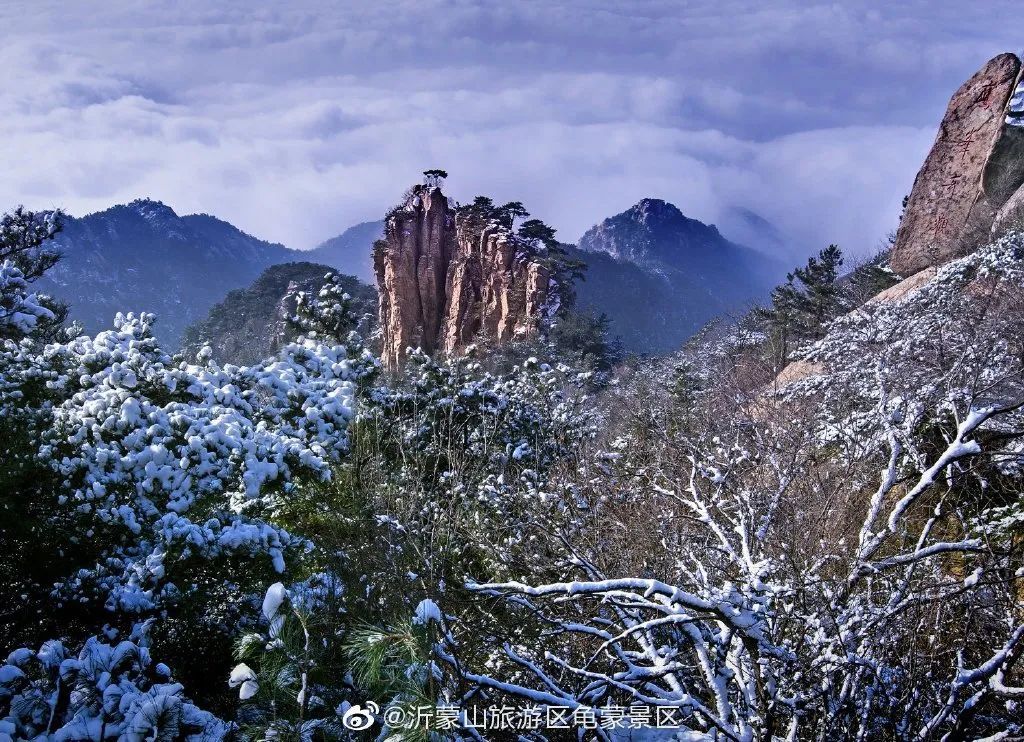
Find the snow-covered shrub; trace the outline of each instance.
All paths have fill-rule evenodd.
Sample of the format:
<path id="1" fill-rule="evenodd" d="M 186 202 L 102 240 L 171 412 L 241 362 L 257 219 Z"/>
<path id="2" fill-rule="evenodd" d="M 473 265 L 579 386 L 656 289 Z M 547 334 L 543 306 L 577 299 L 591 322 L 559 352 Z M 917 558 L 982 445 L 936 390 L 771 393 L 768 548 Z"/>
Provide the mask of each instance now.
<path id="1" fill-rule="evenodd" d="M 27 648 L 15 649 L 0 668 L 0 739 L 100 740 L 115 739 L 127 742 L 150 740 L 217 740 L 226 738 L 232 726 L 192 704 L 184 695 L 183 686 L 172 679 L 170 670 L 163 664 L 153 664 L 144 642 L 123 641 L 111 645 L 93 636 L 75 653 L 56 640 L 47 641 L 37 652 Z"/>
<path id="2" fill-rule="evenodd" d="M 193 365 L 165 352 L 151 334 L 151 315 L 117 317 L 113 330 L 47 345 L 7 342 L 0 350 L 0 415 L 16 424 L 0 433 L 6 459 L 19 465 L 4 468 L 0 480 L 6 512 L 18 515 L 17 522 L 4 529 L 4 545 L 13 555 L 0 571 L 11 574 L 11 587 L 26 598 L 3 612 L 0 628 L 11 641 L 41 641 L 50 636 L 82 636 L 109 623 L 124 630 L 148 615 L 168 615 L 154 630 L 154 642 L 176 662 L 190 651 L 206 648 L 194 674 L 207 677 L 202 668 L 229 650 L 230 638 L 249 619 L 252 601 L 271 576 L 285 571 L 290 554 L 302 556 L 310 544 L 273 520 L 290 491 L 299 481 L 326 482 L 349 447 L 349 426 L 355 416 L 357 384 L 376 369 L 373 359 L 352 349 L 304 341 L 286 346 L 276 357 L 254 367 L 220 366 L 204 359 Z"/>
<path id="3" fill-rule="evenodd" d="M 410 378 L 366 390 L 350 434 L 350 449 L 329 482 L 302 481 L 284 499 L 277 521 L 310 539 L 312 546 L 303 563 L 316 572 L 311 581 L 289 587 L 284 619 L 276 636 L 248 634 L 240 640 L 237 690 L 252 694 L 244 705 L 248 725 L 294 731 L 322 719 L 319 734 L 338 721 L 330 712 L 341 706 L 373 700 L 407 704 L 452 698 L 457 680 L 431 657 L 437 615 L 442 609 L 460 611 L 467 605 L 464 576 L 486 564 L 489 570 L 538 561 L 536 530 L 565 515 L 561 492 L 571 460 L 592 434 L 591 421 L 561 372 L 533 361 L 507 375 L 489 375 L 471 357 L 438 362 L 417 354 Z M 302 697 L 318 703 L 315 709 L 297 706 L 304 667 L 314 690 Z"/>
<path id="4" fill-rule="evenodd" d="M 405 383 L 369 390 L 353 432 L 352 456 L 339 471 L 336 493 L 373 520 L 362 529 L 377 542 L 395 546 L 380 553 L 386 570 L 396 561 L 423 581 L 427 595 L 438 581 L 460 582 L 445 571 L 461 569 L 468 560 L 487 560 L 498 565 L 512 558 L 512 551 L 532 550 L 528 523 L 545 520 L 561 510 L 562 473 L 593 433 L 585 399 L 574 392 L 564 373 L 532 360 L 500 376 L 484 372 L 471 357 L 438 362 L 416 354 Z M 357 533 L 336 547 L 352 551 L 363 540 Z M 370 589 L 379 589 L 371 579 Z"/>
<path id="5" fill-rule="evenodd" d="M 300 291 L 294 296 L 295 308 L 293 313 L 288 319 L 291 329 L 300 336 L 318 340 L 325 343 L 355 346 L 361 345 L 361 340 L 357 335 L 349 337 L 359 323 L 359 318 L 354 315 L 351 296 L 344 289 L 342 277 L 337 274 L 331 273 L 324 276 L 325 282 L 315 296 L 305 291 Z"/>

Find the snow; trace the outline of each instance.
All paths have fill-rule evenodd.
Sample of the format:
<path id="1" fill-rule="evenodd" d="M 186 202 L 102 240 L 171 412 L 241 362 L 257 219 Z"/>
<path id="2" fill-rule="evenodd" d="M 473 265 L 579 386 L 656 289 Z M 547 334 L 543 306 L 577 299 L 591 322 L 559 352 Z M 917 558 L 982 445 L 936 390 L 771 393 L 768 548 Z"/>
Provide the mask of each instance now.
<path id="1" fill-rule="evenodd" d="M 1024 79 L 1016 87 L 1012 94 L 1008 103 L 1006 120 L 1005 124 L 1017 127 L 1024 127 Z"/>
<path id="2" fill-rule="evenodd" d="M 435 602 L 429 599 L 423 599 L 417 606 L 414 612 L 413 621 L 414 625 L 426 626 L 433 622 L 440 624 L 444 616 Z"/>
<path id="3" fill-rule="evenodd" d="M 894 725 L 904 737 L 937 738 L 957 724 L 982 697 L 1020 695 L 1021 688 L 1005 688 L 1024 630 L 1011 605 L 997 607 L 992 588 L 1017 566 L 1010 552 L 1024 518 L 1020 502 L 965 523 L 954 486 L 990 488 L 992 468 L 1020 476 L 1020 432 L 1024 427 L 1018 299 L 1024 289 L 1024 234 L 1012 234 L 938 270 L 932 280 L 894 301 L 873 303 L 834 321 L 823 339 L 797 351 L 796 357 L 823 364 L 826 372 L 747 398 L 727 385 L 739 409 L 723 436 L 715 424 L 675 434 L 671 408 L 659 419 L 656 398 L 637 438 L 666 436 L 664 449 L 643 442 L 639 456 L 609 435 L 613 455 L 597 455 L 599 472 L 586 486 L 602 496 L 587 498 L 597 526 L 592 544 L 566 536 L 569 554 L 561 581 L 468 583 L 467 588 L 490 599 L 505 598 L 519 616 L 538 616 L 543 629 L 524 646 L 492 644 L 483 674 L 467 670 L 454 659 L 454 637 L 445 637 L 447 663 L 482 694 L 496 692 L 539 704 L 592 706 L 606 688 L 645 706 L 672 705 L 687 709 L 688 736 L 710 730 L 733 739 L 757 739 L 766 714 L 779 714 L 778 738 L 801 739 L 835 728 L 870 739 Z M 915 676 L 913 647 L 922 639 L 918 612 L 922 599 L 956 616 L 971 611 L 992 636 L 973 635 L 971 653 Z M 637 528 L 621 511 L 634 511 L 655 537 L 643 542 L 662 552 L 638 560 L 642 575 L 660 558 L 673 578 L 605 577 L 605 539 L 621 545 L 617 529 Z M 841 515 L 861 538 L 852 544 L 838 532 L 801 552 L 791 539 L 803 526 L 804 504 L 781 495 L 795 487 L 811 500 L 811 520 Z M 700 369 L 713 393 L 718 372 L 731 382 L 728 351 Z M 887 706 L 888 699 L 914 694 L 915 708 Z M 786 563 L 796 553 L 813 559 L 797 569 Z M 664 473 L 657 454 L 680 460 Z M 963 643 L 955 637 L 944 648 L 956 651 Z M 993 550 L 989 537 L 1003 541 Z"/>
<path id="4" fill-rule="evenodd" d="M 23 648 L 16 651 L 21 665 L 35 665 L 30 674 L 9 664 L 0 669 L 0 698 L 6 703 L 7 715 L 0 723 L 0 733 L 16 739 L 44 739 L 65 740 L 98 739 L 101 727 L 106 730 L 106 737 L 132 742 L 165 737 L 191 741 L 224 739 L 231 733 L 232 726 L 195 706 L 184 697 L 182 685 L 173 682 L 151 683 L 148 678 L 152 663 L 146 648 L 128 640 L 112 646 L 95 637 L 86 641 L 78 654 L 69 653 L 60 642 L 49 641 L 36 653 Z M 52 707 L 52 699 L 57 696 L 59 684 L 71 688 L 66 705 L 58 711 Z M 25 683 L 28 674 L 34 679 Z M 170 671 L 160 674 L 169 677 Z"/>
<path id="5" fill-rule="evenodd" d="M 55 315 L 52 311 L 40 303 L 40 298 L 34 293 L 28 292 L 28 284 L 22 271 L 9 260 L 5 260 L 0 265 L 0 338 L 5 328 L 24 334 L 31 332 L 41 320 L 53 319 Z"/>
<path id="6" fill-rule="evenodd" d="M 248 700 L 257 694 L 259 688 L 256 676 L 250 667 L 244 663 L 240 663 L 233 668 L 229 678 L 229 687 L 233 688 L 238 687 L 240 700 Z"/>
<path id="7" fill-rule="evenodd" d="M 19 668 L 12 665 L 0 666 L 0 685 L 12 683 L 15 680 L 24 676 L 24 672 Z"/>
<path id="8" fill-rule="evenodd" d="M 339 550 L 356 576 L 316 573 L 314 545 L 280 526 L 290 496 L 310 482 L 314 491 L 348 455 L 351 424 L 377 416 L 391 427 L 404 457 L 428 459 L 437 492 L 404 521 L 405 492 L 396 511 L 370 513 L 382 564 L 440 596 L 447 594 L 432 565 L 389 559 L 397 541 L 417 538 L 428 519 L 472 514 L 459 523 L 504 540 L 473 546 L 473 566 L 504 580 L 467 586 L 490 606 L 500 600 L 544 625 L 537 632 L 499 631 L 457 655 L 455 641 L 478 641 L 430 598 L 416 604 L 411 622 L 441 636 L 430 660 L 412 663 L 405 678 L 429 677 L 477 692 L 602 713 L 598 704 L 611 693 L 647 706 L 679 706 L 696 727 L 678 738 L 696 738 L 709 728 L 724 739 L 755 739 L 767 709 L 795 739 L 813 735 L 805 723 L 833 723 L 851 708 L 879 709 L 872 699 L 897 695 L 906 666 L 892 647 L 903 636 L 911 580 L 936 607 L 985 595 L 986 625 L 1001 634 L 987 651 L 981 635 L 958 668 L 939 666 L 916 706 L 936 712 L 935 728 L 943 728 L 947 706 L 989 690 L 1003 693 L 1005 668 L 1024 635 L 990 596 L 1014 565 L 989 540 L 1020 527 L 1020 512 L 984 522 L 955 521 L 945 494 L 950 484 L 983 468 L 978 454 L 994 453 L 1006 470 L 1019 465 L 1020 451 L 992 433 L 1020 429 L 1024 415 L 1002 404 L 1021 392 L 1017 345 L 996 343 L 979 352 L 956 329 L 966 323 L 978 275 L 1005 281 L 1016 296 L 1024 286 L 1019 235 L 944 267 L 915 293 L 837 320 L 826 337 L 799 352 L 835 370 L 781 390 L 780 400 L 806 403 L 810 411 L 795 430 L 773 420 L 747 419 L 736 434 L 687 435 L 685 446 L 660 450 L 677 470 L 662 477 L 655 455 L 637 461 L 634 433 L 596 430 L 584 402 L 569 399 L 564 378 L 534 357 L 506 376 L 488 375 L 470 358 L 442 364 L 417 354 L 407 385 L 374 388 L 365 407 L 359 386 L 377 367 L 372 357 L 329 342 L 320 325 L 269 361 L 250 367 L 220 366 L 205 352 L 196 364 L 169 355 L 152 337 L 150 315 L 120 315 L 112 331 L 39 345 L 1 342 L 0 415 L 29 412 L 42 437 L 32 453 L 60 481 L 53 507 L 80 539 L 106 538 L 104 549 L 55 586 L 54 596 L 111 612 L 103 634 L 72 650 L 56 641 L 12 651 L 0 669 L 0 699 L 12 698 L 0 735 L 31 739 L 48 733 L 37 721 L 53 712 L 58 679 L 73 689 L 71 707 L 56 720 L 57 738 L 96 738 L 102 724 L 119 739 L 226 735 L 231 727 L 189 702 L 169 666 L 152 663 L 145 625 L 170 614 L 180 596 L 211 578 L 239 598 L 239 658 L 263 651 L 288 655 L 297 701 L 341 707 L 305 661 L 330 641 L 316 633 L 327 621 L 304 621 L 338 595 L 371 601 L 381 573 Z M 789 564 L 802 525 L 780 493 L 799 488 L 823 508 L 852 490 L 850 536 L 821 545 L 822 563 Z M 618 547 L 623 514 L 651 535 L 634 577 L 601 574 L 606 543 Z M 511 543 L 546 556 L 544 581 L 509 577 Z M 971 382 L 981 379 L 984 396 L 955 374 L 941 375 L 927 345 L 939 336 Z M 260 704 L 260 681 L 252 667 L 240 662 L 227 679 L 242 700 Z M 345 307 L 329 287 L 303 305 L 337 316 Z M 27 307 L 25 288 L 10 271 L 5 295 Z M 215 569 L 236 570 L 239 563 L 250 581 L 241 589 Z M 270 637 L 254 633 L 260 594 Z M 587 478 L 550 481 L 547 472 L 569 468 Z M 459 420 L 457 455 L 467 459 L 452 462 L 450 420 Z M 780 454 L 781 430 L 797 439 L 793 456 Z M 836 479 L 847 464 L 864 467 L 853 482 Z M 601 529 L 575 541 L 586 520 Z M 564 530 L 557 516 L 585 514 Z M 305 582 L 292 581 L 296 551 Z M 287 615 L 299 616 L 294 631 L 282 631 Z M 263 591 L 270 568 L 282 577 Z M 23 390 L 41 390 L 26 404 Z"/>
<path id="9" fill-rule="evenodd" d="M 262 613 L 270 626 L 270 636 L 273 638 L 278 636 L 284 623 L 285 617 L 282 606 L 288 598 L 288 592 L 282 583 L 278 582 L 270 586 L 267 591 L 262 606 Z"/>
<path id="10" fill-rule="evenodd" d="M 71 591 L 87 579 L 105 590 L 107 607 L 133 611 L 153 610 L 170 594 L 169 554 L 198 554 L 210 560 L 229 554 L 264 554 L 278 573 L 285 572 L 287 550 L 304 544 L 281 528 L 244 515 L 253 505 L 273 506 L 273 491 L 300 472 L 328 480 L 332 464 L 348 449 L 347 427 L 355 414 L 356 382 L 376 365 L 367 354 L 351 357 L 347 348 L 305 340 L 284 347 L 276 358 L 255 367 L 219 366 L 209 361 L 196 365 L 171 358 L 152 337 L 153 315 L 117 315 L 114 329 L 48 346 L 40 352 L 22 344 L 0 347 L 5 375 L 0 390 L 0 416 L 23 405 L 18 388 L 43 378 L 53 400 L 39 409 L 44 432 L 38 455 L 64 480 L 64 496 L 85 521 L 124 527 L 138 548 L 112 554 L 88 574 L 76 575 L 66 588 Z"/>

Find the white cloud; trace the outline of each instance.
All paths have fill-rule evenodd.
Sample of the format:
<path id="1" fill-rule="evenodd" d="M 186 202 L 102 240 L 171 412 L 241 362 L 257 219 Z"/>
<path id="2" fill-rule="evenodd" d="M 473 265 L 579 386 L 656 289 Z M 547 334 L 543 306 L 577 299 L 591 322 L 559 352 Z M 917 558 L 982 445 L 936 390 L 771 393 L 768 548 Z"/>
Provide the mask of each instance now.
<path id="1" fill-rule="evenodd" d="M 952 89 L 987 57 L 1003 49 L 999 6 L 949 10 L 861 3 L 839 5 L 598 1 L 493 3 L 421 1 L 346 4 L 340 9 L 309 3 L 180 3 L 159 9 L 136 3 L 30 3 L 0 7 L 0 25 L 20 30 L 0 51 L 7 82 L 0 92 L 1 204 L 61 205 L 78 214 L 140 196 L 159 197 L 181 212 L 210 211 L 255 234 L 298 247 L 309 246 L 356 222 L 377 217 L 425 167 L 444 166 L 457 198 L 488 192 L 499 199 L 517 199 L 573 239 L 592 223 L 648 195 L 674 201 L 686 214 L 712 222 L 733 205 L 748 206 L 781 226 L 803 250 L 835 240 L 854 250 L 869 250 L 891 226 Z"/>

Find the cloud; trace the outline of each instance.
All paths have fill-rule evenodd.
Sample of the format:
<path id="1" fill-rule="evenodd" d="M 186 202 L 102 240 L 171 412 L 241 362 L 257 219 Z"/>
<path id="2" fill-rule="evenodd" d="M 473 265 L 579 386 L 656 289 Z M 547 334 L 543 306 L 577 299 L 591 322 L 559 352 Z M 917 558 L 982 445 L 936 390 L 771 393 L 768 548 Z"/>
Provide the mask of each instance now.
<path id="1" fill-rule="evenodd" d="M 133 3 L 37 3 L 0 6 L 0 24 L 20 31 L 0 52 L 7 80 L 0 92 L 0 158 L 5 163 L 0 202 L 87 212 L 142 195 L 162 199 L 181 212 L 206 211 L 227 219 L 249 232 L 296 247 L 308 247 L 356 222 L 379 217 L 423 168 L 441 166 L 451 171 L 450 189 L 461 200 L 480 193 L 521 201 L 569 238 L 647 195 L 672 200 L 691 216 L 714 222 L 739 205 L 761 213 L 793 238 L 794 254 L 837 241 L 855 252 L 868 252 L 892 225 L 951 92 L 987 58 L 1008 47 L 1012 4 L 991 3 L 952 10 L 931 5 L 866 3 L 640 2 L 523 0 L 512 3 L 426 1 L 348 3 L 337 9 L 314 2 L 262 3 L 185 3 L 159 8 Z"/>

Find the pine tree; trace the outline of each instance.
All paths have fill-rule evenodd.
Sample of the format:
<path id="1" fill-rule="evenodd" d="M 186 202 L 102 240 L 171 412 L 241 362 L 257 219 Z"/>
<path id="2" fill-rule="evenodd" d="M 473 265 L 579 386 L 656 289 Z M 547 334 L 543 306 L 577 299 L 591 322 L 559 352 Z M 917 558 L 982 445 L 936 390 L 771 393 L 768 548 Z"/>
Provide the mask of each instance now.
<path id="1" fill-rule="evenodd" d="M 60 260 L 60 253 L 46 246 L 63 228 L 63 214 L 60 210 L 34 213 L 19 206 L 12 211 L 0 216 L 0 266 L 6 266 L 5 275 L 9 273 L 24 284 L 29 284 L 40 278 Z M 43 343 L 52 341 L 67 319 L 68 306 L 47 296 L 33 294 L 31 299 L 45 310 L 40 313 L 29 334 Z M 0 305 L 0 316 L 5 309 Z"/>
<path id="2" fill-rule="evenodd" d="M 444 185 L 444 181 L 448 176 L 448 172 L 442 169 L 431 169 L 423 171 L 424 183 L 427 187 L 440 187 Z"/>
<path id="3" fill-rule="evenodd" d="M 774 288 L 771 297 L 771 306 L 758 312 L 759 316 L 767 322 L 769 333 L 776 346 L 778 363 L 785 363 L 790 352 L 801 342 L 822 337 L 827 323 L 841 312 L 845 306 L 842 289 L 838 282 L 839 271 L 843 263 L 843 256 L 839 247 L 833 244 L 809 259 L 803 268 L 798 268 L 788 274 L 786 283 Z"/>
<path id="4" fill-rule="evenodd" d="M 530 215 L 521 202 L 517 201 L 513 201 L 505 204 L 497 209 L 497 217 L 499 222 L 509 229 L 514 228 L 516 219 L 524 219 Z"/>

